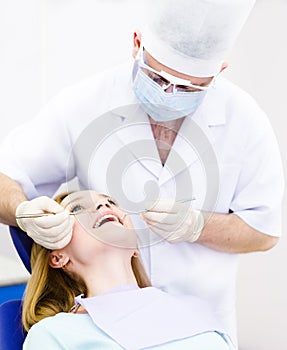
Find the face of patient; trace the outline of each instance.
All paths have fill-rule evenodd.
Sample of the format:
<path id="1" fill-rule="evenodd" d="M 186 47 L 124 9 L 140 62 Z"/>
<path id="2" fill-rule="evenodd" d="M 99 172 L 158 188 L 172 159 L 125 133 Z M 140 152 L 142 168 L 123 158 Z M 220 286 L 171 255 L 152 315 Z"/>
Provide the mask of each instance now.
<path id="1" fill-rule="evenodd" d="M 71 194 L 63 199 L 61 205 L 75 215 L 75 222 L 73 228 L 73 234 L 70 243 L 65 247 L 50 253 L 50 266 L 56 268 L 65 268 L 67 272 L 75 273 L 84 278 L 91 291 L 94 287 L 92 282 L 97 275 L 97 286 L 107 286 L 106 277 L 104 277 L 104 283 L 100 283 L 102 276 L 109 276 L 110 281 L 118 281 L 119 275 L 123 276 L 129 275 L 128 280 L 134 281 L 134 277 L 131 266 L 131 258 L 137 250 L 137 237 L 130 220 L 111 198 L 93 191 L 80 191 Z"/>
<path id="2" fill-rule="evenodd" d="M 78 255 L 82 252 L 87 259 L 89 250 L 94 255 L 98 252 L 114 249 L 131 250 L 134 252 L 137 246 L 137 237 L 129 217 L 125 215 L 125 212 L 119 208 L 114 200 L 106 196 L 93 191 L 81 191 L 70 194 L 62 201 L 61 205 L 75 215 L 75 220 L 72 239 L 67 248 L 75 250 Z"/>

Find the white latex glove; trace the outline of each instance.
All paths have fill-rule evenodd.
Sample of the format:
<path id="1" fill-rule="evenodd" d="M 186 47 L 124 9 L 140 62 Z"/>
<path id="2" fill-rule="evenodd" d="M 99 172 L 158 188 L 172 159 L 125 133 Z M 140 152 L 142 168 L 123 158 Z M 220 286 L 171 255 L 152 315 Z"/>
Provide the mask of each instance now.
<path id="1" fill-rule="evenodd" d="M 70 215 L 68 210 L 66 210 L 56 202 L 50 198 L 45 196 L 38 197 L 30 201 L 25 201 L 19 204 L 16 210 L 16 221 L 19 227 L 24 231 L 37 243 L 45 247 L 45 248 L 54 250 L 63 248 L 65 246 L 69 243 L 72 237 L 72 230 L 74 222 L 74 217 Z M 43 212 L 54 213 L 56 215 L 50 214 L 52 215 L 36 218 L 17 218 L 17 216 L 28 214 L 43 213 Z"/>
<path id="2" fill-rule="evenodd" d="M 195 242 L 199 237 L 204 225 L 204 217 L 200 211 L 192 209 L 190 202 L 182 203 L 167 199 L 163 199 L 154 204 L 148 211 L 142 214 L 143 218 L 150 227 L 152 231 L 164 239 L 171 243 L 180 242 Z"/>

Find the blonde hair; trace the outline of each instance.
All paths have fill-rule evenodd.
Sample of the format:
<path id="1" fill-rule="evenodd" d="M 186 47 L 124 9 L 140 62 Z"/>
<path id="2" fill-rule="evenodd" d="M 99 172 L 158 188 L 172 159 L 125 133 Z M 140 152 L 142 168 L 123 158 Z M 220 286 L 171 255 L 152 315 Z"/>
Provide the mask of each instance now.
<path id="1" fill-rule="evenodd" d="M 74 274 L 69 273 L 63 269 L 57 269 L 50 267 L 49 262 L 50 251 L 34 242 L 31 253 L 31 265 L 32 273 L 26 287 L 23 304 L 22 321 L 25 330 L 28 331 L 34 324 L 47 317 L 55 315 L 60 312 L 69 312 L 74 305 L 74 298 L 78 295 L 82 294 L 87 295 L 87 287 L 80 277 Z M 131 257 L 131 264 L 135 277 L 140 288 L 151 286 L 150 281 L 146 273 L 139 257 Z"/>
<path id="2" fill-rule="evenodd" d="M 34 243 L 32 248 L 31 257 L 31 263 L 32 273 L 26 288 L 24 297 L 22 317 L 22 322 L 25 329 L 27 331 L 36 323 L 46 317 L 52 316 L 60 312 L 68 312 L 74 304 L 74 297 L 79 294 L 86 293 L 86 285 L 80 280 L 75 280 L 62 269 L 55 269 L 49 266 L 49 250 L 35 243 Z"/>

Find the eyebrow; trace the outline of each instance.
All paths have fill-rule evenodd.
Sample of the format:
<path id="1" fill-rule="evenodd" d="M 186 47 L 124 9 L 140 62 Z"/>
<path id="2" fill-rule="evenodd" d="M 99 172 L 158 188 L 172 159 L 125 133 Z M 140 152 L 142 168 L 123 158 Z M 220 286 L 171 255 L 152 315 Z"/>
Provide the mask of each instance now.
<path id="1" fill-rule="evenodd" d="M 67 197 L 68 203 L 65 204 L 65 208 L 70 204 L 74 202 L 75 201 L 85 200 L 86 198 L 80 195 L 77 196 L 72 198 L 68 196 L 64 199 L 66 199 Z M 98 195 L 103 197 L 106 198 L 111 198 L 110 196 L 103 194 L 98 194 Z"/>

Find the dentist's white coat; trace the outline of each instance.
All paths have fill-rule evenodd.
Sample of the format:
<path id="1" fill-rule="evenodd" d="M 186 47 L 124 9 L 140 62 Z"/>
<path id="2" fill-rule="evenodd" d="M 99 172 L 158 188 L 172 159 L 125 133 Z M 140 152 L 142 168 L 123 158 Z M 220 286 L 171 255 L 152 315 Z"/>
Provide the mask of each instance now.
<path id="1" fill-rule="evenodd" d="M 31 198 L 41 195 L 52 195 L 61 183 L 77 176 L 81 187 L 94 189 L 102 193 L 107 193 L 119 200 L 121 205 L 128 209 L 140 209 L 147 193 L 154 197 L 158 188 L 162 197 L 186 198 L 192 196 L 196 198 L 192 205 L 196 208 L 223 213 L 234 212 L 253 228 L 270 235 L 280 236 L 281 224 L 281 204 L 283 185 L 281 161 L 276 141 L 267 118 L 250 96 L 223 78 L 219 78 L 215 89 L 209 91 L 203 103 L 194 115 L 185 119 L 166 164 L 162 167 L 147 117 L 138 105 L 132 90 L 132 64 L 128 63 L 111 71 L 102 73 L 64 91 L 53 99 L 36 118 L 14 130 L 4 141 L 0 150 L 0 170 L 21 183 L 27 195 Z M 236 339 L 235 309 L 235 285 L 238 256 L 213 250 L 199 244 L 179 243 L 172 245 L 163 241 L 147 229 L 139 216 L 133 216 L 134 224 L 139 230 L 139 240 L 144 263 L 154 285 L 173 294 L 191 294 L 205 299 L 210 303 L 218 318 L 223 322 L 228 333 Z"/>

